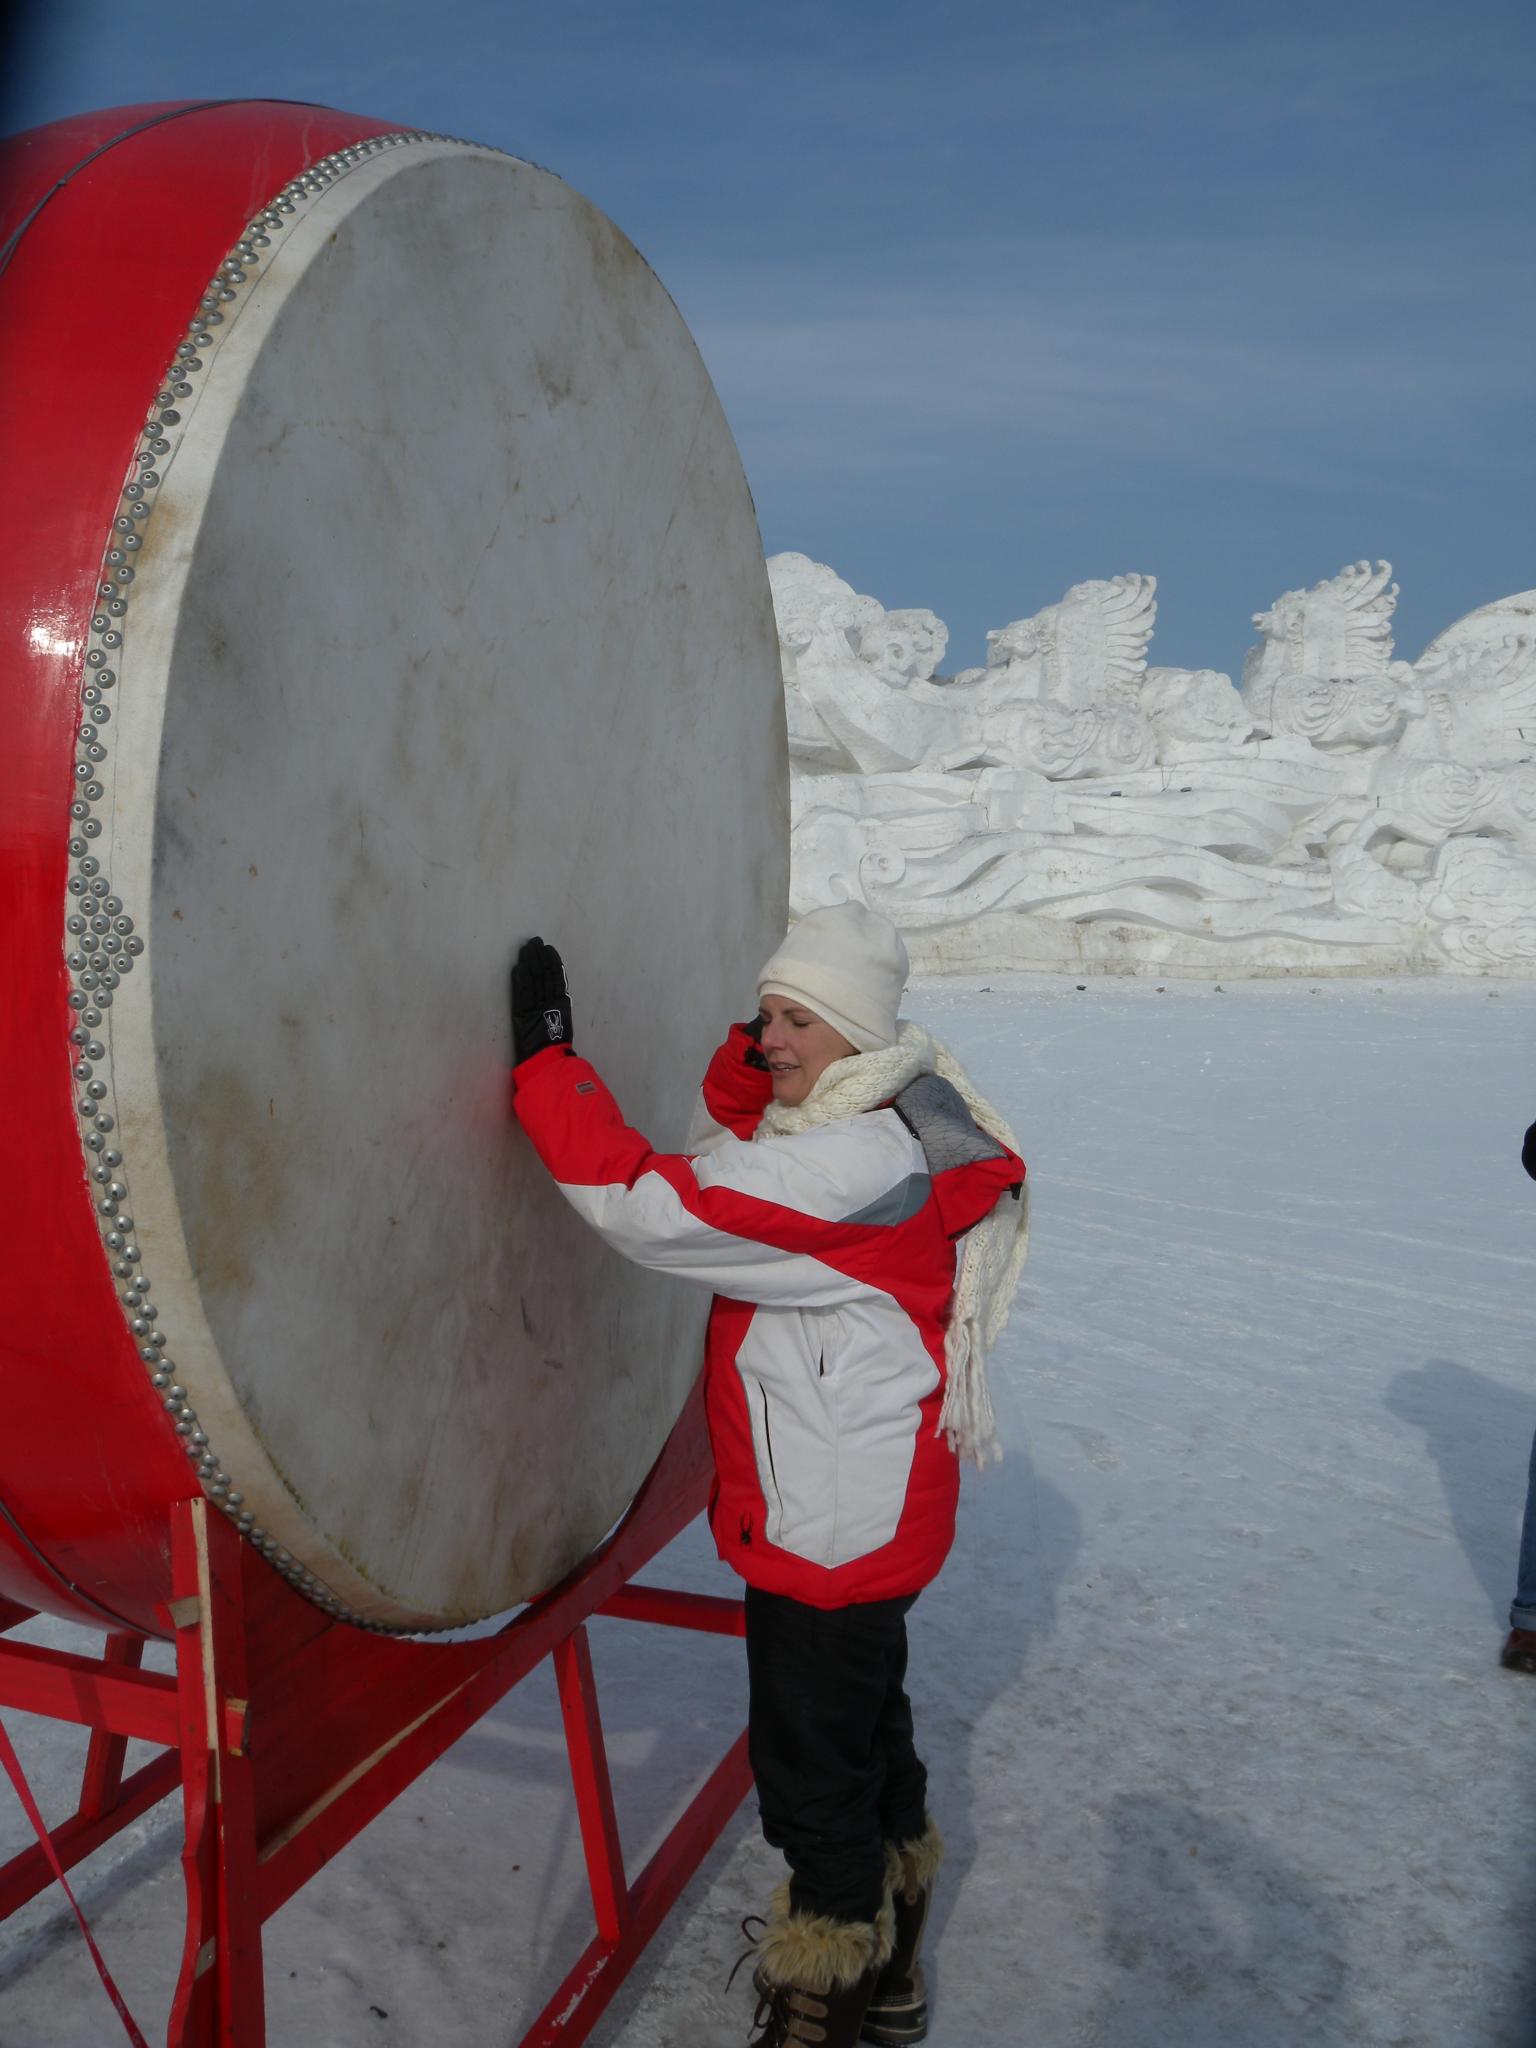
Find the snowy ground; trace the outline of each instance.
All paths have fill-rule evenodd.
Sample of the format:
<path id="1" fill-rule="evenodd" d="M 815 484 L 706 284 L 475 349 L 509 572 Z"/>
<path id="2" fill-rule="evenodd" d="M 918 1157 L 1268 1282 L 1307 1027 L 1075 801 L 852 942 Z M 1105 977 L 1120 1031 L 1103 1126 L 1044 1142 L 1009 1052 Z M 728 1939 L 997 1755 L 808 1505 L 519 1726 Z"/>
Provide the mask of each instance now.
<path id="1" fill-rule="evenodd" d="M 935 1910 L 932 2048 L 1343 2048 L 1528 2048 L 1536 2039 L 1536 1851 L 1529 1788 L 1536 1751 L 1536 1681 L 1497 1668 L 1536 1405 L 1536 1189 L 1518 1168 L 1519 1133 L 1536 1110 L 1536 986 L 1463 982 L 1168 984 L 1014 976 L 921 986 L 911 1009 L 952 1042 L 1017 1126 L 1034 1174 L 1035 1235 L 1024 1300 L 993 1369 L 1010 1457 L 967 1489 L 956 1556 L 913 1614 L 913 1690 L 951 1856 Z M 277 2044 L 512 2048 L 590 1932 L 552 1686 L 545 1673 L 509 1698 L 267 1928 L 270 2039 Z M 597 1623 L 594 1632 L 625 1838 L 636 1864 L 740 1719 L 744 1693 L 737 1645 Z M 777 1873 L 744 1808 L 594 2039 L 605 2048 L 740 2048 L 751 2012 L 745 1970 L 726 1996 L 740 1915 L 761 1905 Z M 151 2040 L 161 2034 L 176 1953 L 180 1882 L 167 1819 L 87 1865 L 82 1891 L 105 1950 Z M 50 1896 L 0 1930 L 2 2048 L 91 2048 L 119 2037 L 71 1922 Z M 24 1716 L 7 1720 L 53 1811 L 65 1808 L 74 1746 Z M 723 1574 L 693 1530 L 652 1577 L 722 1591 Z M 24 1840 L 20 1813 L 0 1786 L 0 1858 Z"/>

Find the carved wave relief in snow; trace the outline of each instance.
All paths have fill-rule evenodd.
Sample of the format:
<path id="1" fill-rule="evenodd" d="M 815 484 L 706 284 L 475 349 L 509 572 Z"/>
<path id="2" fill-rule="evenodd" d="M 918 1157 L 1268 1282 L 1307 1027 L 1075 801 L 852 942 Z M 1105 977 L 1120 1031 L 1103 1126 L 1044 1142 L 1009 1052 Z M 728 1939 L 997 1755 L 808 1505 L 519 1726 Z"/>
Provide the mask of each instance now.
<path id="1" fill-rule="evenodd" d="M 1413 664 L 1393 657 L 1391 565 L 1360 563 L 1253 616 L 1259 635 L 1240 676 L 1148 665 L 1157 604 L 1155 578 L 1132 574 L 1074 585 L 1059 603 L 989 634 L 985 666 L 942 676 L 948 631 L 931 610 L 888 610 L 809 557 L 787 552 L 768 561 L 781 641 L 792 769 L 792 910 L 856 897 L 894 918 L 920 967 L 988 970 L 1012 965 L 1182 972 L 1453 971 L 1536 976 L 1536 590 L 1480 608 L 1439 636 Z"/>

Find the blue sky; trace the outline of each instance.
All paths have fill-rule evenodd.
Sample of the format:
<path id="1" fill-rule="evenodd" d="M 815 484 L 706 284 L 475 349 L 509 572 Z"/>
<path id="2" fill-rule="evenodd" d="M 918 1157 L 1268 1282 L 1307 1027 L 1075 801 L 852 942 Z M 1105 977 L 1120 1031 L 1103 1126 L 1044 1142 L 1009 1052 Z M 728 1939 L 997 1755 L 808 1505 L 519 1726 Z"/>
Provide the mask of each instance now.
<path id="1" fill-rule="evenodd" d="M 2 124 L 15 129 L 87 107 L 169 97 L 265 95 L 318 100 L 499 145 L 557 170 L 609 212 L 654 263 L 694 329 L 736 430 L 769 549 L 802 548 L 891 605 L 930 604 L 952 627 L 951 664 L 980 659 L 984 630 L 1033 611 L 1081 578 L 1149 570 L 1161 585 L 1154 661 L 1236 668 L 1257 607 L 1364 554 L 1391 558 L 1403 589 L 1397 637 L 1405 655 L 1473 606 L 1536 583 L 1530 486 L 1536 318 L 1536 10 L 1513 0 L 1287 0 L 1287 5 L 893 0 L 669 0 L 541 5 L 485 0 L 225 0 L 160 12 L 91 0 L 34 0 L 10 54 Z"/>

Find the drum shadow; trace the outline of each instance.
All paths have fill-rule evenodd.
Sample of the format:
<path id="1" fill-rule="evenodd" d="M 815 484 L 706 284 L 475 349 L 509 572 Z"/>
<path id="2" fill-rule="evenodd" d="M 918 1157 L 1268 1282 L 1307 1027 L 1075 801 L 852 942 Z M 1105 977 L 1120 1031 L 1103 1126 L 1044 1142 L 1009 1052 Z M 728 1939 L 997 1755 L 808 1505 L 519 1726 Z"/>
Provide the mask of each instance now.
<path id="1" fill-rule="evenodd" d="M 182 1814 L 179 1788 L 168 1803 L 134 1825 L 145 1837 L 118 1859 L 92 1874 L 88 1863 L 70 1871 L 70 1881 L 92 1930 L 110 1949 L 122 1936 L 109 1927 L 111 1909 L 141 1889 L 147 1893 L 152 1881 L 177 1864 L 182 1844 Z M 14 1934 L 14 1945 L 0 1952 L 0 1995 L 27 1976 L 57 1950 L 82 1944 L 78 1922 L 55 1882 L 19 1912 L 46 1911 L 46 1917 Z M 180 1923 L 173 1917 L 166 1931 L 164 1961 L 173 1982 L 179 1954 Z M 0 2048 L 12 2048 L 13 2039 L 0 2025 Z M 15 1922 L 0 1922 L 0 1937 L 13 1932 Z M 178 1894 L 175 1902 L 178 1913 L 183 1902 Z"/>
<path id="2" fill-rule="evenodd" d="M 1422 1431 L 1437 1471 L 1454 1532 L 1500 1628 L 1507 1626 L 1509 1605 L 1515 1589 L 1520 1520 L 1525 1498 L 1533 1432 L 1536 1428 L 1536 1399 L 1453 1361 L 1434 1357 L 1419 1369 L 1400 1372 L 1391 1383 L 1386 1402 L 1388 1412 Z"/>
<path id="3" fill-rule="evenodd" d="M 1347 1926 L 1340 1905 L 1242 1826 L 1203 1814 L 1183 1801 L 1155 1794 L 1125 1794 L 1114 1800 L 1108 1815 L 1112 1862 L 1105 1895 L 1104 1951 L 1109 1977 L 1095 2015 L 1074 2038 L 1099 2048 L 1229 2048 L 1233 2042 L 1248 2048 L 1325 2048 L 1380 2038 L 1359 2013 L 1348 1993 Z"/>
<path id="4" fill-rule="evenodd" d="M 947 1837 L 947 1869 L 937 1892 L 928 1956 L 939 1951 L 946 1919 L 995 1809 L 995 1787 L 972 1745 L 978 1725 L 998 1702 L 1016 1697 L 1021 1672 L 1056 1627 L 1058 1590 L 1082 1542 L 1078 1509 L 1018 1452 L 998 1471 L 967 1485 L 956 1554 L 912 1611 L 910 1680 L 920 1748 L 930 1767 L 931 1804 Z M 746 1679 L 741 1645 L 732 1641 L 599 1620 L 590 1635 L 630 1882 L 746 1717 Z M 553 1800 L 557 1819 L 550 1831 L 538 1830 L 540 1919 L 530 1947 L 542 1961 L 535 1978 L 518 1985 L 517 2011 L 498 2038 L 517 2041 L 591 1937 L 593 1916 L 583 1877 L 572 1891 L 571 1863 L 581 1861 L 578 1830 L 553 1687 L 524 1685 L 449 1753 L 462 1769 L 517 1777 L 520 1796 Z M 758 1839 L 755 1799 L 750 1795 L 640 1959 L 593 2037 L 595 2042 L 621 2042 L 640 2007 L 655 2021 L 657 1988 L 676 1977 L 680 2012 L 743 2032 L 751 2001 L 722 1989 L 740 1915 L 763 1910 L 783 1865 Z M 734 1589 L 696 1527 L 645 1575 L 658 1582 L 718 1592 Z M 733 1893 L 722 1913 L 716 1887 L 728 1872 Z"/>
<path id="5" fill-rule="evenodd" d="M 740 1640 L 597 1617 L 588 1625 L 600 1710 L 628 1879 L 632 1885 L 673 1823 L 745 1724 L 747 1699 L 744 1651 Z M 547 1664 L 532 1674 L 457 1743 L 437 1767 L 475 1777 L 487 1815 L 497 1802 L 531 1815 L 520 1836 L 521 1892 L 535 1901 L 522 1935 L 525 1967 L 507 1983 L 507 2011 L 495 2040 L 515 2043 L 523 2034 L 593 1937 L 594 1927 L 557 1693 Z M 625 2019 L 673 1959 L 674 1947 L 696 1967 L 699 1930 L 690 1909 L 757 1829 L 755 1805 L 750 1794 L 649 1946 L 595 2033 L 595 2042 L 623 2041 Z M 721 1595 L 740 1593 L 740 1583 L 715 1558 L 703 1523 L 695 1523 L 644 1571 L 642 1582 Z M 764 1903 L 756 1894 L 745 1897 L 729 1923 L 732 1938 L 741 1913 Z"/>
<path id="6" fill-rule="evenodd" d="M 1000 1776 L 980 1727 L 992 1706 L 1010 1699 L 1020 1712 L 1019 1732 L 1027 1737 L 1029 1702 L 1019 1697 L 1019 1682 L 1032 1657 L 1056 1630 L 1058 1591 L 1082 1544 L 1082 1520 L 1073 1500 L 1037 1472 L 1027 1453 L 1011 1452 L 1002 1466 L 966 1488 L 957 1553 L 912 1613 L 910 1681 L 918 1744 L 930 1772 L 930 1806 L 945 1837 L 946 1856 L 925 1944 L 925 1968 L 938 2001 L 944 1932 L 983 1836 L 995 1840 Z"/>

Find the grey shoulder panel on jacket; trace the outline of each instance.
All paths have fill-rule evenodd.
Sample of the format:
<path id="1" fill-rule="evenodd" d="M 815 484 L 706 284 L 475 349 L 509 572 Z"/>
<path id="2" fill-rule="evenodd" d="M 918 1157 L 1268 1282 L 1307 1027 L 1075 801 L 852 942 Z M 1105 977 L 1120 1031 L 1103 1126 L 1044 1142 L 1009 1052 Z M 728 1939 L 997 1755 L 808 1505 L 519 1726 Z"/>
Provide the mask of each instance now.
<path id="1" fill-rule="evenodd" d="M 919 1143 L 932 1175 L 987 1159 L 1005 1156 L 1006 1148 L 976 1124 L 955 1086 L 935 1073 L 923 1073 L 917 1077 L 895 1097 L 892 1107 Z"/>

